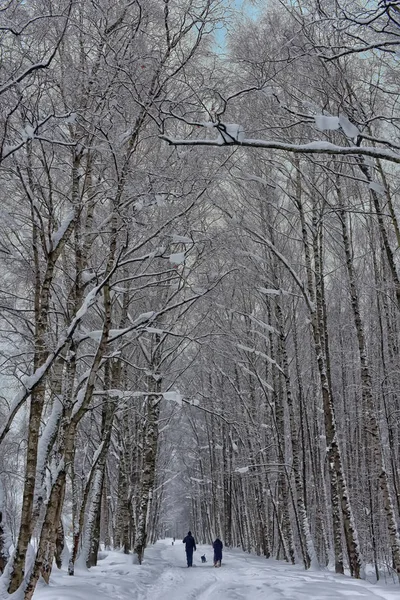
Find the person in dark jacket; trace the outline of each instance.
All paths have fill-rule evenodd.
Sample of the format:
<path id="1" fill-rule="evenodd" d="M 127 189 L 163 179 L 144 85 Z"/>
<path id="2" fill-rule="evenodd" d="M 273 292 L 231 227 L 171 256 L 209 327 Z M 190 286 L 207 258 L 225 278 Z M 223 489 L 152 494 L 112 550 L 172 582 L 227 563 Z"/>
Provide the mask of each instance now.
<path id="1" fill-rule="evenodd" d="M 187 535 L 183 540 L 184 545 L 185 543 L 185 548 L 187 559 L 187 565 L 188 567 L 192 567 L 193 561 L 193 551 L 196 551 L 196 545 L 195 540 L 191 533 L 191 531 L 189 531 Z"/>
<path id="2" fill-rule="evenodd" d="M 216 567 L 220 567 L 221 565 L 223 544 L 221 540 L 217 537 L 215 541 L 213 542 L 214 556 L 214 566 Z"/>

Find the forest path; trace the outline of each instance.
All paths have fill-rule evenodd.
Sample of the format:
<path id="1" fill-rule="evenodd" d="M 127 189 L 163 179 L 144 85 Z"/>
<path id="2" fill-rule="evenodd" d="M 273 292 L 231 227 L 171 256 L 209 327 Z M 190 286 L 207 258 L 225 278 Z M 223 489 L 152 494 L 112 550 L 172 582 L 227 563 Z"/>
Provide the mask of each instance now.
<path id="1" fill-rule="evenodd" d="M 246 554 L 239 550 L 224 551 L 223 566 L 219 569 L 213 568 L 211 547 L 199 545 L 194 555 L 194 568 L 187 568 L 184 547 L 180 539 L 173 546 L 171 540 L 162 540 L 146 550 L 144 564 L 140 566 L 132 564 L 132 557 L 115 552 L 102 553 L 98 566 L 87 571 L 80 571 L 72 578 L 62 571 L 54 573 L 50 586 L 38 587 L 33 600 L 224 600 L 375 600 L 382 598 L 389 600 L 399 600 L 399 586 L 380 586 L 323 571 L 305 571 L 299 566 L 291 566 L 286 563 Z M 201 554 L 206 554 L 208 563 L 201 564 Z"/>

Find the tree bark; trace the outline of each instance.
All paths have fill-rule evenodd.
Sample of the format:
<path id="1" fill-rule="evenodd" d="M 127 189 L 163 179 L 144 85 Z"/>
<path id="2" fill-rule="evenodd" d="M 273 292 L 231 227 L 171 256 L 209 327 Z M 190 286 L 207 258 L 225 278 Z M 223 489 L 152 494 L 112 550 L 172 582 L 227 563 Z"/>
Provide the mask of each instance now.
<path id="1" fill-rule="evenodd" d="M 339 203 L 343 242 L 346 260 L 354 322 L 357 334 L 360 365 L 361 389 L 363 401 L 366 411 L 366 433 L 373 455 L 374 471 L 379 470 L 378 480 L 382 494 L 388 532 L 392 550 L 394 567 L 400 577 L 400 541 L 386 467 L 383 452 L 379 425 L 376 417 L 372 389 L 372 381 L 366 347 L 364 329 L 360 308 L 359 298 L 356 284 L 355 273 L 347 226 L 347 218 L 342 193 L 339 184 L 337 184 L 337 194 Z"/>
<path id="2" fill-rule="evenodd" d="M 147 540 L 147 527 L 148 513 L 150 505 L 155 478 L 155 471 L 157 452 L 158 430 L 158 421 L 160 406 L 160 397 L 157 395 L 151 395 L 151 392 L 161 392 L 161 378 L 157 378 L 157 365 L 153 363 L 154 375 L 148 376 L 148 386 L 149 394 L 146 402 L 147 406 L 146 415 L 146 429 L 143 452 L 143 470 L 140 494 L 140 499 L 138 505 L 138 514 L 135 537 L 134 552 L 137 558 L 138 563 L 142 564 L 144 552 Z"/>

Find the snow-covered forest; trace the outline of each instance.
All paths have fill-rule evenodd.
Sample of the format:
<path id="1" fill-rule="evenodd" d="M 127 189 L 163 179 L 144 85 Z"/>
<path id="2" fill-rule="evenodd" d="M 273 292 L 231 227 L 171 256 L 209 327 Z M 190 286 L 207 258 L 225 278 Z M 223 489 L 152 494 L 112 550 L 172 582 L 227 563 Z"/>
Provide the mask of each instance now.
<path id="1" fill-rule="evenodd" d="M 400 0 L 275 0 L 248 2 L 221 0 L 3 0 L 0 8 L 0 596 L 31 599 L 40 578 L 48 583 L 53 570 L 96 566 L 100 548 L 120 550 L 141 566 L 148 545 L 165 536 L 184 536 L 190 527 L 200 543 L 210 543 L 218 534 L 226 546 L 310 568 L 327 568 L 362 579 L 367 571 L 396 580 L 400 575 L 400 155 Z"/>

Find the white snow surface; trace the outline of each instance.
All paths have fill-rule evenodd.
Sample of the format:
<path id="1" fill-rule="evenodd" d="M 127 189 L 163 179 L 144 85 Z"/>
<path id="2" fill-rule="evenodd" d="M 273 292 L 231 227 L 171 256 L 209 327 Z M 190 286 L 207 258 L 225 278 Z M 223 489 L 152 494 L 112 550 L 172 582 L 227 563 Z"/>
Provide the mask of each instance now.
<path id="1" fill-rule="evenodd" d="M 334 116 L 322 115 L 315 115 L 314 120 L 315 118 L 315 124 L 317 129 L 321 131 L 330 130 L 339 130 L 339 118 Z"/>
<path id="2" fill-rule="evenodd" d="M 235 469 L 235 472 L 242 474 L 250 472 L 249 471 L 249 467 L 247 466 L 243 466 L 245 467 L 239 467 Z"/>
<path id="3" fill-rule="evenodd" d="M 342 114 L 339 117 L 339 123 L 343 131 L 347 137 L 352 139 L 356 139 L 360 132 L 356 126 L 348 119 L 346 115 Z"/>
<path id="4" fill-rule="evenodd" d="M 176 234 L 172 234 L 172 242 L 175 243 L 182 243 L 186 244 L 189 243 L 193 243 L 193 240 L 190 238 L 189 237 Z"/>
<path id="5" fill-rule="evenodd" d="M 277 295 L 275 296 L 283 295 L 288 296 L 291 294 L 285 290 L 281 289 L 276 289 L 270 288 L 272 289 L 261 287 L 259 288 L 258 288 L 260 292 L 266 295 Z"/>
<path id="6" fill-rule="evenodd" d="M 68 123 L 72 124 L 76 123 L 77 113 L 73 112 L 71 112 L 69 116 L 65 119 L 65 122 Z"/>
<path id="7" fill-rule="evenodd" d="M 165 400 L 174 402 L 179 405 L 182 405 L 182 397 L 179 391 L 177 390 L 175 391 L 169 391 L 162 393 L 163 397 Z"/>
<path id="8" fill-rule="evenodd" d="M 178 253 L 174 253 L 170 255 L 169 260 L 171 264 L 176 265 L 180 265 L 184 263 L 185 261 L 185 254 L 184 252 L 180 252 Z"/>
<path id="9" fill-rule="evenodd" d="M 211 546 L 199 545 L 194 555 L 193 568 L 186 568 L 184 546 L 179 538 L 173 546 L 171 538 L 159 542 L 146 549 L 142 566 L 132 564 L 132 556 L 116 552 L 103 552 L 97 566 L 88 570 L 77 570 L 75 577 L 69 577 L 66 571 L 54 569 L 50 585 L 40 584 L 33 596 L 35 600 L 215 600 L 319 600 L 398 600 L 400 593 L 399 586 L 372 585 L 367 582 L 336 575 L 328 571 L 305 571 L 299 566 L 292 566 L 283 562 L 247 554 L 238 549 L 223 551 L 222 568 L 214 569 L 212 560 L 213 554 Z M 206 554 L 207 562 L 203 564 L 199 557 Z"/>
<path id="10" fill-rule="evenodd" d="M 342 114 L 339 117 L 327 115 L 318 115 L 314 116 L 316 128 L 321 131 L 332 130 L 338 130 L 340 127 L 344 133 L 347 137 L 352 139 L 356 139 L 360 132 L 356 126 L 348 119 L 346 115 Z"/>
<path id="11" fill-rule="evenodd" d="M 21 136 L 24 141 L 26 141 L 29 139 L 34 139 L 35 135 L 35 128 L 28 124 L 24 127 L 26 128 L 21 132 Z"/>
<path id="12" fill-rule="evenodd" d="M 63 221 L 60 226 L 58 230 L 53 233 L 51 237 L 52 247 L 54 249 L 59 245 L 70 225 L 75 218 L 75 211 L 71 211 Z"/>
<path id="13" fill-rule="evenodd" d="M 385 190 L 384 186 L 377 182 L 373 181 L 372 180 L 369 184 L 369 188 L 374 191 L 378 194 L 384 194 L 385 192 Z"/>
<path id="14" fill-rule="evenodd" d="M 221 128 L 217 130 L 219 131 L 218 139 L 221 144 L 228 144 L 236 142 L 242 142 L 244 138 L 244 131 L 240 124 L 235 124 L 221 123 Z"/>

